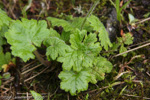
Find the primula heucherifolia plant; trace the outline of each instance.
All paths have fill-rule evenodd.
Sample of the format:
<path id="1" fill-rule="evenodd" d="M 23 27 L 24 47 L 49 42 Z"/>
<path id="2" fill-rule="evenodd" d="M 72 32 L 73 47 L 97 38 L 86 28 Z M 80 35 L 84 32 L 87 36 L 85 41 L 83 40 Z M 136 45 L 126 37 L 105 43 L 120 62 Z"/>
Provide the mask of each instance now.
<path id="1" fill-rule="evenodd" d="M 46 47 L 46 55 L 48 60 L 51 61 L 55 60 L 62 63 L 62 70 L 58 76 L 61 80 L 60 87 L 67 92 L 71 92 L 71 95 L 75 95 L 80 92 L 88 89 L 88 84 L 91 83 L 95 84 L 99 81 L 105 79 L 105 73 L 109 73 L 112 69 L 112 64 L 105 58 L 100 55 L 101 50 L 103 49 L 107 51 L 109 47 L 112 47 L 112 43 L 110 42 L 108 34 L 104 26 L 99 19 L 99 18 L 93 15 L 89 14 L 89 16 L 83 17 L 71 17 L 70 20 L 65 20 L 52 17 L 48 17 L 47 19 L 51 25 L 50 29 L 49 29 L 45 20 L 38 20 L 38 21 L 33 19 L 29 20 L 25 18 L 21 18 L 21 20 L 13 20 L 6 15 L 7 14 L 0 9 L 0 28 L 1 32 L 4 27 L 8 27 L 5 31 L 0 33 L 0 42 L 4 37 L 11 46 L 11 50 L 12 50 L 11 54 L 14 56 L 19 57 L 26 63 L 29 59 L 35 59 L 35 57 L 40 58 L 35 54 L 37 54 L 37 50 L 43 43 Z M 60 35 L 54 28 L 56 26 L 62 26 L 63 30 Z M 1 52 L 3 52 L 1 45 L 0 46 Z M 6 19 L 5 21 L 1 19 Z"/>
<path id="2" fill-rule="evenodd" d="M 47 28 L 47 24 L 46 21 L 42 20 L 36 21 L 38 20 L 30 20 L 23 18 L 20 20 L 12 21 L 7 32 L 5 34 L 7 41 L 11 46 L 12 54 L 21 58 L 25 62 L 29 60 L 29 59 L 33 59 L 35 58 L 34 51 L 37 50 L 37 47 L 40 47 L 42 43 L 47 47 L 46 53 L 48 60 L 57 60 L 57 61 L 62 63 L 62 65 L 63 71 L 59 73 L 59 77 L 61 80 L 61 85 L 60 83 L 61 89 L 63 89 L 71 93 L 71 95 L 75 95 L 81 91 L 87 90 L 88 88 L 88 83 L 90 82 L 94 84 L 99 80 L 103 80 L 105 76 L 105 73 L 109 73 L 110 72 L 112 68 L 112 64 L 105 58 L 101 56 L 100 55 L 100 50 L 101 52 L 103 46 L 108 51 L 108 47 L 112 45 L 108 37 L 108 34 L 105 29 L 103 25 L 98 19 L 96 16 L 92 15 L 87 19 L 87 21 L 81 31 L 78 27 L 83 23 L 79 23 L 85 19 L 83 18 L 73 18 L 73 21 L 66 21 L 62 19 L 59 19 L 50 17 L 46 18 L 51 22 L 52 26 L 62 26 L 64 30 L 63 31 L 61 35 L 51 27 L 50 29 Z M 71 35 L 67 38 L 69 39 L 64 39 L 64 38 L 66 34 Z M 93 34 L 92 31 L 96 31 Z M 97 34 L 98 36 L 100 38 L 97 38 Z M 98 34 L 95 33 L 98 32 Z M 97 40 L 99 39 L 100 41 Z"/>

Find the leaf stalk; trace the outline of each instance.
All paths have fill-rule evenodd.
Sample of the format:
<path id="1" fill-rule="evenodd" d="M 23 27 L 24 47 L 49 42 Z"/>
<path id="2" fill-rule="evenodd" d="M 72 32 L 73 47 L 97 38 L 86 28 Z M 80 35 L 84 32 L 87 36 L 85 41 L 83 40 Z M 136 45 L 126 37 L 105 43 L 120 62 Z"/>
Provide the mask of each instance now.
<path id="1" fill-rule="evenodd" d="M 34 53 L 37 58 L 44 66 L 48 66 L 47 62 L 41 57 L 41 53 L 40 55 L 39 53 L 36 49 L 34 52 Z"/>

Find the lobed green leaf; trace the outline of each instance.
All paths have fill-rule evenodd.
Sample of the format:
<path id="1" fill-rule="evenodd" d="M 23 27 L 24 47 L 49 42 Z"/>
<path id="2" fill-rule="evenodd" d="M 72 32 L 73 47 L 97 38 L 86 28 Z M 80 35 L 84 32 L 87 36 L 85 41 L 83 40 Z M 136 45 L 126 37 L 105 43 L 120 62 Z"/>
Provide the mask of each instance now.
<path id="1" fill-rule="evenodd" d="M 133 36 L 129 33 L 128 33 L 124 35 L 123 40 L 124 38 L 124 43 L 127 45 L 129 45 L 133 43 Z"/>
<path id="2" fill-rule="evenodd" d="M 94 85 L 97 81 L 98 79 L 99 81 L 104 79 L 105 77 L 105 73 L 110 73 L 113 67 L 114 66 L 110 63 L 112 62 L 109 62 L 106 58 L 99 56 L 101 57 L 96 57 L 94 62 L 94 66 L 95 67 L 91 68 L 91 77 L 92 75 L 91 83 L 94 83 Z"/>
<path id="3" fill-rule="evenodd" d="M 104 26 L 96 16 L 92 15 L 86 19 L 91 23 L 91 25 L 95 31 L 99 32 L 98 37 L 99 35 L 99 40 L 101 41 L 101 45 L 103 46 L 105 50 L 108 50 L 108 46 L 111 47 L 112 47 L 112 45 L 109 38 L 108 33 L 105 28 Z"/>
<path id="4" fill-rule="evenodd" d="M 62 26 L 65 31 L 67 32 L 73 30 L 73 29 L 70 22 L 69 22 L 65 20 L 52 17 L 48 17 L 47 20 L 49 20 L 52 24 L 52 26 Z"/>
<path id="5" fill-rule="evenodd" d="M 59 77 L 62 81 L 60 85 L 61 89 L 64 89 L 67 93 L 68 91 L 72 94 L 70 95 L 75 95 L 80 92 L 88 89 L 88 84 L 91 78 L 89 70 L 82 70 L 82 71 L 77 73 L 73 71 L 62 71 L 59 75 Z"/>
<path id="6" fill-rule="evenodd" d="M 64 41 L 56 37 L 51 37 L 44 41 L 44 44 L 47 45 L 46 54 L 48 58 L 49 61 L 51 57 L 53 61 L 54 60 L 59 56 L 63 56 L 66 52 L 67 49 L 69 49 L 69 46 L 67 45 L 66 44 Z"/>
<path id="7" fill-rule="evenodd" d="M 124 44 L 122 44 L 120 48 L 119 53 L 123 53 L 124 52 L 128 50 L 124 47 Z M 126 55 L 127 57 L 127 53 L 126 53 L 122 55 L 125 57 Z"/>
<path id="8" fill-rule="evenodd" d="M 100 44 L 95 41 L 97 41 L 96 34 L 94 34 L 90 33 L 87 37 L 86 33 L 87 32 L 83 30 L 83 31 L 76 30 L 76 33 L 72 34 L 70 37 L 70 41 L 72 49 L 73 50 L 68 51 L 64 56 L 58 58 L 57 60 L 64 63 L 63 64 L 62 66 L 64 70 L 68 70 L 68 71 L 72 69 L 73 67 L 73 70 L 78 72 L 82 70 L 85 66 L 85 68 L 92 67 L 92 64 L 95 56 L 96 56 L 100 53 L 101 49 L 102 48 L 98 45 Z"/>
<path id="9" fill-rule="evenodd" d="M 37 22 L 37 20 L 30 20 L 23 18 L 20 20 L 22 21 L 18 20 L 14 21 L 10 26 L 10 28 L 6 34 L 5 35 L 6 38 L 8 43 L 11 44 L 12 54 L 15 56 L 17 56 L 23 59 L 24 62 L 25 60 L 25 62 L 31 58 L 35 58 L 34 54 L 32 53 L 36 50 L 36 46 L 39 47 L 40 47 L 42 42 L 45 38 L 49 37 L 49 30 L 47 29 L 47 25 L 46 21 L 42 20 L 41 20 Z"/>
<path id="10" fill-rule="evenodd" d="M 66 49 L 67 51 L 70 47 L 61 39 L 60 34 L 56 32 L 56 31 L 51 28 L 50 31 L 50 37 L 49 37 L 46 39 L 45 40 L 43 43 L 45 43 L 43 44 L 47 46 L 46 53 L 48 60 L 53 59 L 51 60 L 55 60 L 58 56 L 62 56 L 66 53 Z"/>
<path id="11" fill-rule="evenodd" d="M 50 29 L 50 35 L 48 36 L 52 37 L 56 37 L 60 38 L 60 34 L 56 31 L 51 28 Z"/>

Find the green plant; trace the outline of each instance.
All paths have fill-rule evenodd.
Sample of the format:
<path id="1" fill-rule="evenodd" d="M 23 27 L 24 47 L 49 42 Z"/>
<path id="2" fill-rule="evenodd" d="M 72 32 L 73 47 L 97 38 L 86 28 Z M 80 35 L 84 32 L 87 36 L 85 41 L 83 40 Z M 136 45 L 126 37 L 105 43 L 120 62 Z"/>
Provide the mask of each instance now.
<path id="1" fill-rule="evenodd" d="M 131 1 L 132 0 L 127 1 L 121 8 L 120 5 L 120 0 L 116 0 L 115 3 L 111 0 L 110 1 L 116 9 L 117 15 L 117 19 L 120 23 L 121 21 L 121 20 L 123 17 L 122 13 L 121 13 L 123 9 L 125 9 L 127 6 Z"/>
<path id="2" fill-rule="evenodd" d="M 10 20 L 11 22 L 11 18 L 7 16 L 6 12 L 4 12 L 4 11 L 0 9 L 0 31 L 1 29 L 4 25 L 7 25 L 8 27 Z"/>
<path id="3" fill-rule="evenodd" d="M 78 92 L 82 91 L 87 90 L 88 86 L 89 81 L 90 82 L 95 84 L 98 80 L 103 80 L 104 78 L 105 72 L 108 73 L 110 72 L 112 68 L 112 64 L 105 58 L 101 57 L 99 54 L 103 46 L 107 51 L 109 46 L 111 47 L 112 45 L 108 37 L 108 34 L 105 29 L 103 25 L 96 16 L 92 15 L 93 16 L 88 17 L 86 22 L 83 28 L 83 30 L 79 30 L 82 25 L 82 23 L 84 20 L 84 18 L 75 18 L 71 21 L 67 21 L 60 19 L 50 17 L 46 18 L 51 22 L 53 27 L 56 26 L 62 26 L 63 28 L 63 34 L 60 35 L 55 31 L 51 29 L 51 34 L 54 33 L 55 35 L 43 42 L 48 47 L 47 50 L 47 55 L 49 60 L 50 58 L 54 61 L 57 57 L 57 61 L 62 62 L 63 71 L 59 74 L 59 78 L 62 80 L 61 84 L 61 88 L 65 90 L 66 91 L 70 91 L 71 94 L 74 95 Z M 62 38 L 64 34 L 70 34 L 70 36 L 66 41 L 66 43 L 69 39 L 69 42 L 70 46 L 64 43 L 63 38 Z M 59 52 L 58 49 L 55 49 L 55 56 L 51 53 L 50 55 L 50 52 L 54 51 L 53 49 L 57 47 L 62 49 Z M 100 41 L 98 41 L 97 36 L 98 36 Z M 90 32 L 95 31 L 95 33 Z M 88 34 L 89 31 L 90 33 Z"/>
<path id="4" fill-rule="evenodd" d="M 117 37 L 117 42 L 115 42 L 113 43 L 113 47 L 111 48 L 112 52 L 108 53 L 111 54 L 115 53 L 114 52 L 114 51 L 118 51 L 118 47 L 119 49 L 119 53 L 123 53 L 123 52 L 127 51 L 127 47 L 125 47 L 133 43 L 133 37 L 131 33 L 127 33 L 125 34 L 123 33 L 122 37 Z M 127 56 L 127 53 L 124 54 L 122 56 L 126 57 L 124 56 Z"/>
<path id="5" fill-rule="evenodd" d="M 87 18 L 87 24 L 85 23 L 83 30 L 79 30 L 79 29 L 82 24 L 83 23 L 78 23 L 85 19 L 83 18 L 74 18 L 75 22 L 73 20 L 72 23 L 71 23 L 67 21 L 50 17 L 46 19 L 51 20 L 53 26 L 62 26 L 64 29 L 64 33 L 69 32 L 71 32 L 68 34 L 71 34 L 69 38 L 66 42 L 70 42 L 68 44 L 63 40 L 62 35 L 65 35 L 63 34 L 59 35 L 54 29 L 47 29 L 47 25 L 45 21 L 28 20 L 24 18 L 21 19 L 21 21 L 17 20 L 12 22 L 9 28 L 8 32 L 5 33 L 5 36 L 9 44 L 11 44 L 12 53 L 14 56 L 18 56 L 24 60 L 25 62 L 31 58 L 32 60 L 35 57 L 33 53 L 37 48 L 35 47 L 40 47 L 43 40 L 43 44 L 47 46 L 47 50 L 46 54 L 49 60 L 56 60 L 63 63 L 62 68 L 63 66 L 63 70 L 58 77 L 62 80 L 61 84 L 61 88 L 65 90 L 66 91 L 70 91 L 71 94 L 74 95 L 78 92 L 82 91 L 87 90 L 88 86 L 89 81 L 90 82 L 96 84 L 97 80 L 101 80 L 105 78 L 105 73 L 109 73 L 110 72 L 112 68 L 112 64 L 105 58 L 100 56 L 99 54 L 103 46 L 106 51 L 110 45 L 111 47 L 112 45 L 108 37 L 108 34 L 105 29 L 103 25 L 98 19 L 96 16 L 93 15 Z M 89 31 L 88 30 L 87 26 L 91 28 Z M 99 40 L 98 42 L 97 36 L 99 36 Z M 94 32 L 96 33 L 92 33 L 92 28 Z M 90 33 L 89 35 L 87 32 L 90 32 Z"/>
<path id="6" fill-rule="evenodd" d="M 32 90 L 30 90 L 31 93 L 34 98 L 34 100 L 43 100 L 43 97 L 38 93 Z"/>
<path id="7" fill-rule="evenodd" d="M 21 18 L 21 20 L 13 20 L 8 27 L 8 31 L 5 32 L 4 35 L 7 40 L 7 42 L 11 45 L 12 55 L 15 56 L 22 58 L 23 61 L 26 62 L 30 59 L 35 59 L 36 56 L 43 65 L 48 66 L 38 52 L 37 49 L 43 44 L 47 47 L 46 52 L 47 59 L 50 61 L 55 60 L 62 63 L 62 70 L 58 76 L 61 80 L 60 87 L 66 91 L 71 93 L 71 95 L 75 95 L 80 92 L 88 89 L 88 83 L 91 83 L 96 84 L 98 80 L 99 81 L 104 79 L 105 77 L 105 73 L 109 73 L 112 69 L 113 65 L 106 58 L 102 57 L 100 53 L 101 53 L 102 49 L 106 50 L 107 51 L 112 45 L 109 39 L 108 34 L 104 26 L 99 19 L 99 18 L 91 14 L 95 7 L 93 7 L 92 8 L 89 12 L 87 17 L 76 17 L 72 18 L 69 20 L 65 20 L 52 17 L 48 17 L 47 19 L 51 24 L 51 25 L 50 29 L 47 28 L 47 24 L 46 21 L 42 20 L 36 21 L 38 20 L 32 20 L 34 19 L 29 20 L 25 18 Z M 61 26 L 64 30 L 60 33 L 59 33 L 53 28 L 56 26 Z M 124 42 L 125 44 L 129 44 L 131 42 L 121 41 L 121 43 Z M 95 6 L 98 2 L 98 0 L 97 1 L 94 5 Z"/>
<path id="8" fill-rule="evenodd" d="M 25 18 L 27 18 L 27 10 L 31 7 L 32 3 L 32 0 L 28 0 L 28 4 L 22 9 L 22 13 Z"/>
<path id="9" fill-rule="evenodd" d="M 0 72 L 1 72 L 3 68 L 4 72 L 6 71 L 8 66 L 10 62 L 14 61 L 15 60 L 11 58 L 11 53 L 9 52 L 4 53 L 3 50 L 2 46 L 6 44 L 7 43 L 5 39 L 5 35 L 4 37 L 5 32 L 9 31 L 8 30 L 8 27 L 11 21 L 11 18 L 8 17 L 6 13 L 2 10 L 0 8 Z M 1 79 L 3 78 L 0 74 L 0 86 L 1 84 Z"/>
<path id="10" fill-rule="evenodd" d="M 10 64 L 15 63 L 15 58 L 11 58 L 11 53 L 10 52 L 6 52 L 4 55 L 3 50 L 1 50 L 0 53 L 0 73 L 2 70 L 2 68 L 4 72 L 6 72 L 10 69 L 8 67 L 9 65 Z M 0 74 L 0 79 L 3 78 Z M 0 81 L 0 86 L 1 84 L 1 79 Z M 5 76 L 5 73 L 2 75 Z M 4 78 L 5 78 L 5 77 L 4 76 Z"/>
<path id="11" fill-rule="evenodd" d="M 43 40 L 47 37 L 49 37 L 49 33 L 50 35 L 48 28 L 47 30 L 47 25 L 46 21 L 42 20 L 41 21 L 37 21 L 32 19 L 33 20 L 27 20 L 29 19 L 22 18 L 20 22 L 20 20 L 13 21 L 9 27 L 9 28 L 8 32 L 5 33 L 5 37 L 6 37 L 8 43 L 11 44 L 12 54 L 15 56 L 17 56 L 23 59 L 24 62 L 25 60 L 25 62 L 31 58 L 34 59 L 35 57 L 33 53 L 34 52 L 36 51 L 37 47 L 40 47 Z"/>
<path id="12" fill-rule="evenodd" d="M 126 49 L 125 45 L 129 45 L 133 43 L 133 38 L 131 34 L 132 33 L 126 33 L 128 34 L 124 34 L 122 37 L 118 37 L 118 39 L 117 37 L 118 43 L 120 46 L 119 54 L 120 53 L 127 51 L 127 47 Z M 126 56 L 128 54 L 123 54 L 123 56 Z"/>
<path id="13" fill-rule="evenodd" d="M 0 8 L 0 50 L 1 52 L 2 48 L 1 46 L 5 44 L 6 44 L 6 42 L 4 38 L 4 33 L 8 30 L 8 26 L 11 20 L 12 19 L 8 17 L 6 13 L 2 10 Z"/>

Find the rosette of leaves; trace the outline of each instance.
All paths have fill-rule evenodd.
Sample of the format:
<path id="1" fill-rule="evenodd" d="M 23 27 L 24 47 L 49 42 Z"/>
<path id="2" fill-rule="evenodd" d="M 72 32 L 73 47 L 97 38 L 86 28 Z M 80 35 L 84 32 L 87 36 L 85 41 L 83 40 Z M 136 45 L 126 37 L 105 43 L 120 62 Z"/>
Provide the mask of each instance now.
<path id="1" fill-rule="evenodd" d="M 45 38 L 49 37 L 49 29 L 47 29 L 47 25 L 46 21 L 42 20 L 39 21 L 31 19 L 32 20 L 30 20 L 23 18 L 22 17 L 21 21 L 19 20 L 13 21 L 10 26 L 8 32 L 6 32 L 5 36 L 7 40 L 7 42 L 11 45 L 12 53 L 15 56 L 17 56 L 23 59 L 24 63 L 25 62 L 31 58 L 32 59 L 36 58 L 34 57 L 36 56 L 32 53 L 38 48 L 35 47 L 40 47 L 41 45 L 41 44 Z"/>
<path id="2" fill-rule="evenodd" d="M 87 31 L 83 30 L 81 31 L 77 29 L 73 32 L 75 33 L 70 36 L 70 45 L 71 43 L 69 50 L 66 50 L 66 51 L 65 55 L 61 56 L 58 57 L 57 61 L 62 62 L 63 71 L 59 74 L 59 78 L 61 79 L 61 89 L 65 89 L 63 90 L 68 91 L 72 94 L 70 95 L 75 95 L 80 92 L 88 89 L 88 83 L 90 82 L 94 84 L 98 81 L 96 80 L 100 80 L 104 79 L 105 75 L 105 72 L 110 72 L 112 68 L 112 64 L 106 59 L 102 57 L 98 56 L 102 48 L 100 47 L 100 43 L 98 42 L 96 34 L 91 33 L 87 35 Z"/>
<path id="3" fill-rule="evenodd" d="M 63 30 L 60 36 L 56 31 L 55 31 L 51 29 L 51 38 L 48 39 L 44 41 L 44 43 L 47 47 L 47 52 L 46 54 L 49 59 L 56 60 L 63 63 L 62 66 L 63 70 L 59 75 L 60 80 L 61 78 L 61 82 L 60 87 L 66 91 L 71 93 L 71 95 L 75 95 L 80 92 L 88 89 L 88 83 L 90 82 L 94 84 L 98 81 L 103 80 L 105 77 L 105 73 L 109 73 L 110 72 L 112 68 L 112 64 L 105 58 L 101 57 L 99 54 L 102 49 L 103 46 L 105 50 L 108 50 L 108 47 L 111 47 L 112 45 L 109 39 L 108 34 L 104 26 L 103 25 L 96 16 L 92 15 L 93 16 L 88 17 L 86 22 L 84 24 L 82 30 L 80 30 L 85 18 L 80 18 L 82 17 L 76 18 L 70 18 L 73 20 L 66 21 L 66 20 L 50 17 L 47 18 L 51 23 L 53 27 L 55 26 L 59 26 L 63 27 Z M 68 45 L 64 42 L 66 42 L 71 45 Z M 97 39 L 97 35 L 98 35 L 99 39 Z M 95 31 L 95 33 L 90 32 Z"/>
<path id="4" fill-rule="evenodd" d="M 97 35 L 94 33 L 89 33 L 87 36 L 87 31 L 85 30 L 80 31 L 80 30 L 76 28 L 74 31 L 74 33 L 70 35 L 70 41 L 69 39 L 70 45 L 66 44 L 64 40 L 61 39 L 61 37 L 55 30 L 51 29 L 50 30 L 50 37 L 46 39 L 43 43 L 47 46 L 46 54 L 49 60 L 52 59 L 52 60 L 56 60 L 63 63 L 62 66 L 63 70 L 59 75 L 60 80 L 61 78 L 61 82 L 60 86 L 62 90 L 63 88 L 67 93 L 68 91 L 72 94 L 70 95 L 75 95 L 80 92 L 88 89 L 88 83 L 90 82 L 94 84 L 98 81 L 101 80 L 103 80 L 105 76 L 105 73 L 109 73 L 111 71 L 112 67 L 112 65 L 107 59 L 100 56 L 99 55 L 100 52 L 102 48 L 101 47 L 99 41 L 98 43 Z"/>
<path id="5" fill-rule="evenodd" d="M 87 36 L 87 31 L 83 30 L 84 31 L 81 31 L 77 29 L 76 28 L 74 35 L 73 33 L 70 37 L 71 49 L 64 55 L 66 56 L 59 57 L 57 60 L 64 63 L 63 64 L 62 66 L 64 70 L 66 70 L 70 71 L 72 69 L 77 72 L 78 72 L 85 68 L 92 67 L 92 64 L 95 56 L 96 56 L 100 53 L 101 49 L 99 42 L 97 42 L 96 34 L 91 33 L 88 35 Z"/>

